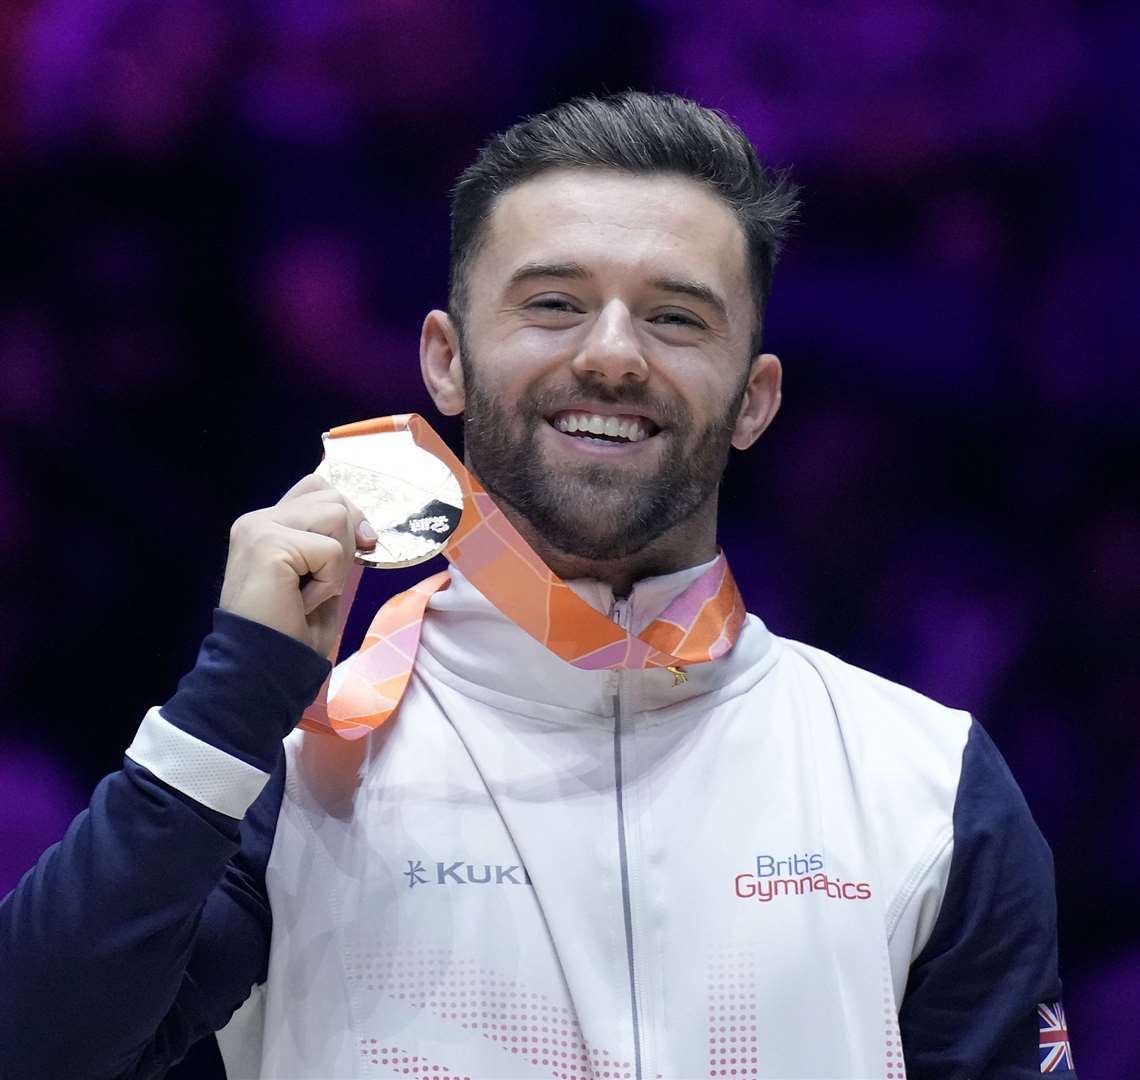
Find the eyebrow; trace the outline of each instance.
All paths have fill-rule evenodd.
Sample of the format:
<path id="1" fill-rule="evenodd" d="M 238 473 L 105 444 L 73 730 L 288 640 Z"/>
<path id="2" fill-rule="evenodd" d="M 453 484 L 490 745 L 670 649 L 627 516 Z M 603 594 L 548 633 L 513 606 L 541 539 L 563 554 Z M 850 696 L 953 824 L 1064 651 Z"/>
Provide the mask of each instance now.
<path id="1" fill-rule="evenodd" d="M 687 296 L 704 303 L 713 308 L 724 321 L 728 319 L 727 305 L 717 292 L 705 283 L 695 279 L 672 277 L 661 277 L 651 281 L 649 285 L 658 290 Z M 544 278 L 579 280 L 589 279 L 592 275 L 583 265 L 573 262 L 533 262 L 524 264 L 514 271 L 508 282 L 508 288 L 533 279 Z"/>
<path id="2" fill-rule="evenodd" d="M 727 306 L 723 299 L 707 284 L 694 279 L 665 277 L 653 280 L 651 284 L 654 288 L 667 292 L 685 295 L 709 305 L 726 321 L 728 320 Z"/>
<path id="3" fill-rule="evenodd" d="M 580 264 L 572 262 L 561 262 L 549 263 L 533 262 L 524 264 L 517 269 L 511 276 L 508 282 L 508 288 L 523 282 L 538 278 L 554 278 L 582 280 L 591 277 L 590 273 Z"/>

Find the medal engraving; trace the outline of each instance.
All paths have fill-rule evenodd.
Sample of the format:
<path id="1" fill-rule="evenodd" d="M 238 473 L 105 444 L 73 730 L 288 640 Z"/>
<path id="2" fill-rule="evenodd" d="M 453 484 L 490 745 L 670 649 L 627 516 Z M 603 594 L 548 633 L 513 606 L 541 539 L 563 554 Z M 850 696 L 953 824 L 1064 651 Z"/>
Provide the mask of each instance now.
<path id="1" fill-rule="evenodd" d="M 323 437 L 325 457 L 315 471 L 360 509 L 379 536 L 374 550 L 356 552 L 356 560 L 366 566 L 389 568 L 411 566 L 438 555 L 460 522 L 464 501 L 458 480 L 438 457 L 416 445 L 411 433 L 405 430 L 333 438 L 326 432 Z"/>

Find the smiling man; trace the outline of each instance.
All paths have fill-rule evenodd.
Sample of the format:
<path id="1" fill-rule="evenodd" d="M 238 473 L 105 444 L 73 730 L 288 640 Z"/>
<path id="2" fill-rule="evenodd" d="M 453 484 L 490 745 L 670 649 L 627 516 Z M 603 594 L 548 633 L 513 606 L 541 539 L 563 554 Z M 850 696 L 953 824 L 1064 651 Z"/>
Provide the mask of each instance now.
<path id="1" fill-rule="evenodd" d="M 480 236 L 459 239 L 479 249 L 458 261 L 450 315 L 433 311 L 425 322 L 422 351 L 424 379 L 442 413 L 466 413 L 465 447 L 469 465 L 546 562 L 564 578 L 587 576 L 610 582 L 623 595 L 634 580 L 710 560 L 716 553 L 716 495 L 731 446 L 746 449 L 760 435 L 780 405 L 780 366 L 776 356 L 758 353 L 760 309 L 754 298 L 748 244 L 732 208 L 706 185 L 672 173 L 630 174 L 597 168 L 556 166 L 504 193 Z M 794 209 L 790 191 L 768 181 L 768 189 L 783 196 L 764 223 L 773 232 Z M 481 180 L 477 165 L 457 188 L 458 207 Z"/>
<path id="2" fill-rule="evenodd" d="M 425 318 L 420 352 L 424 381 L 441 412 L 466 417 L 465 454 L 483 532 L 450 548 L 451 572 L 383 606 L 363 649 L 333 672 L 330 690 L 395 695 L 387 722 L 352 742 L 299 720 L 327 677 L 354 548 L 375 541 L 359 510 L 315 475 L 235 524 L 215 628 L 174 697 L 146 716 L 120 770 L 101 783 L 88 809 L 0 908 L 6 978 L 0 987 L 5 1076 L 157 1077 L 197 1039 L 218 1030 L 229 1077 L 539 1077 L 1022 1078 L 1073 1067 L 1058 980 L 1051 855 L 1002 759 L 975 719 L 772 632 L 744 609 L 716 535 L 717 489 L 728 455 L 758 440 L 780 407 L 781 363 L 761 349 L 763 317 L 780 242 L 796 207 L 794 187 L 762 167 L 746 137 L 725 117 L 678 97 L 634 94 L 572 101 L 493 138 L 454 192 L 450 306 Z"/>

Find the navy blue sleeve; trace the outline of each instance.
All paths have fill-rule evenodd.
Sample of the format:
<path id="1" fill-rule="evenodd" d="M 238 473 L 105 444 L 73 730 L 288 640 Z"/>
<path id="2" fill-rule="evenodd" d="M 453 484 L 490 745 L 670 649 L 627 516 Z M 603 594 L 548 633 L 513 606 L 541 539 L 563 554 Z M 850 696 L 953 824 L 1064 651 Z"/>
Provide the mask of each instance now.
<path id="1" fill-rule="evenodd" d="M 908 1080 L 1029 1080 L 1042 1074 L 1038 1006 L 1060 1003 L 1053 858 L 1006 763 L 982 727 L 974 721 L 965 748 L 953 819 L 954 845 L 947 889 L 932 935 L 911 968 L 899 1018 Z M 1071 1058 L 1057 1051 L 1059 1072 L 1071 1066 Z M 1062 1033 L 1048 1036 L 1059 1046 Z"/>
<path id="2" fill-rule="evenodd" d="M 183 1056 L 193 1041 L 222 1026 L 265 973 L 271 927 L 264 878 L 285 776 L 281 739 L 297 722 L 329 670 L 328 662 L 303 644 L 253 622 L 219 611 L 193 669 L 162 711 L 168 721 L 272 774 L 269 782 L 242 822 L 211 810 L 165 784 L 132 760 L 99 783 L 88 807 L 0 904 L 0 1074 L 7 1080 L 160 1076 Z"/>

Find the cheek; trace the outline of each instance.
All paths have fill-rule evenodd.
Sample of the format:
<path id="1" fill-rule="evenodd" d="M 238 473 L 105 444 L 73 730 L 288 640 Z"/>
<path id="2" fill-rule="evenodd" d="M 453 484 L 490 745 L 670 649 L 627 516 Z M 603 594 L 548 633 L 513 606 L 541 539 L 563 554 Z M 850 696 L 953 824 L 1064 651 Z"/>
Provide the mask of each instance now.
<path id="1" fill-rule="evenodd" d="M 584 335 L 582 326 L 554 327 L 523 326 L 504 336 L 500 346 L 501 354 L 509 358 L 518 369 L 532 373 L 570 362 L 580 349 Z"/>
<path id="2" fill-rule="evenodd" d="M 664 393 L 685 407 L 689 413 L 693 428 L 700 430 L 722 419 L 731 401 L 734 414 L 739 405 L 740 397 L 735 393 L 738 383 L 718 377 L 718 373 L 712 370 L 707 357 L 698 356 L 675 356 L 657 366 L 657 373 Z"/>
<path id="3" fill-rule="evenodd" d="M 481 367 L 487 374 L 486 382 L 504 401 L 518 402 L 527 398 L 539 397 L 556 386 L 564 389 L 570 376 L 569 367 L 575 353 L 564 332 L 527 328 L 492 347 Z"/>

